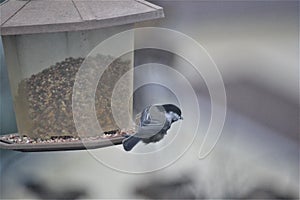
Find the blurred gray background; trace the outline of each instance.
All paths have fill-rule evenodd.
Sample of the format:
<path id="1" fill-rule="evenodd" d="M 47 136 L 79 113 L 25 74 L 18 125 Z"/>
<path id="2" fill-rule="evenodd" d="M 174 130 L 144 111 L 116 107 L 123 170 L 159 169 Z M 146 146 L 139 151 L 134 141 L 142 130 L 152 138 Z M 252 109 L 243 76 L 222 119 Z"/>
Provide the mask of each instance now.
<path id="1" fill-rule="evenodd" d="M 121 173 L 100 164 L 84 151 L 41 153 L 21 153 L 1 150 L 1 198 L 34 198 L 41 199 L 67 197 L 71 199 L 82 198 L 188 198 L 196 199 L 215 198 L 272 199 L 299 199 L 299 1 L 169 1 L 153 0 L 152 2 L 164 8 L 165 18 L 136 26 L 155 26 L 173 29 L 188 35 L 204 46 L 216 63 L 224 81 L 228 103 L 226 120 L 222 135 L 215 149 L 205 160 L 198 160 L 197 154 L 210 118 L 211 104 L 208 91 L 202 77 L 185 61 L 172 53 L 149 49 L 135 51 L 135 65 L 153 62 L 169 65 L 187 77 L 197 93 L 201 115 L 201 120 L 198 136 L 192 146 L 179 160 L 169 167 L 153 173 L 138 175 Z M 1 112 L 0 125 L 1 134 L 17 132 L 7 77 L 7 73 L 1 48 L 1 89 L 0 104 Z M 149 103 L 172 101 L 176 102 L 174 95 L 166 88 L 156 85 L 148 85 L 136 91 L 134 95 L 134 111 L 138 112 Z M 108 158 L 115 155 L 110 147 L 98 151 L 106 151 Z M 154 76 L 159 75 L 159 71 L 154 70 L 150 73 Z M 194 108 L 182 112 L 187 116 Z M 127 160 L 118 158 L 125 166 Z M 180 137 L 192 131 L 187 129 Z M 164 159 L 166 155 L 161 155 L 160 159 Z M 148 166 L 152 163 L 142 163 Z M 142 144 L 137 147 L 143 149 Z M 142 76 L 135 79 L 146 78 Z"/>

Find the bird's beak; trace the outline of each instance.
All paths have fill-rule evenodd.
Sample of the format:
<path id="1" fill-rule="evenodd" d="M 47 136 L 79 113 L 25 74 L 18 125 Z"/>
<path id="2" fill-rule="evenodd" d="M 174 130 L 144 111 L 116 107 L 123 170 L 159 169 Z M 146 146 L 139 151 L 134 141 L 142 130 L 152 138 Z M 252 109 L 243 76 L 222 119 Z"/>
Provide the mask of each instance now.
<path id="1" fill-rule="evenodd" d="M 179 119 L 182 120 L 183 120 L 183 117 L 181 115 Z"/>

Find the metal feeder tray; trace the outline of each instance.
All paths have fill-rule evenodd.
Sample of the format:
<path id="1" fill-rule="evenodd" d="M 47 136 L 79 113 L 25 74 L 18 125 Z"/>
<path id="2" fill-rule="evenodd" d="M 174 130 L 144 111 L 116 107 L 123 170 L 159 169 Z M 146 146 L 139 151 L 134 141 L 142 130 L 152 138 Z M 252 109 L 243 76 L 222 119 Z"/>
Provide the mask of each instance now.
<path id="1" fill-rule="evenodd" d="M 84 140 L 84 143 L 80 140 L 74 141 L 56 142 L 48 143 L 39 142 L 35 143 L 21 143 L 13 142 L 3 139 L 4 137 L 8 136 L 16 136 L 19 134 L 9 134 L 5 135 L 1 135 L 0 140 L 0 149 L 15 150 L 15 151 L 28 152 L 35 152 L 56 151 L 62 151 L 79 150 L 94 149 L 117 145 L 121 144 L 124 137 L 120 135 L 121 136 L 116 136 L 104 138 L 100 138 L 88 140 Z"/>

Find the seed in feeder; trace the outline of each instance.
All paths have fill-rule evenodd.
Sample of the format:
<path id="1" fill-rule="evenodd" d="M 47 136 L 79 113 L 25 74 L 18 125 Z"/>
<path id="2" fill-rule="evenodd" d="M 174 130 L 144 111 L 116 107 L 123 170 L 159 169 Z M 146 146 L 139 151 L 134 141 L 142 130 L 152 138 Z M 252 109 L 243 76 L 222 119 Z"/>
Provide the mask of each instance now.
<path id="1" fill-rule="evenodd" d="M 74 123 L 72 109 L 72 95 L 76 74 L 83 61 L 83 58 L 65 58 L 65 61 L 53 65 L 39 73 L 31 76 L 31 77 L 22 81 L 19 85 L 19 99 L 26 99 L 26 102 L 29 121 L 24 130 L 22 126 L 19 129 L 22 134 L 36 138 L 41 138 L 45 140 L 49 139 L 49 136 L 58 136 L 63 135 L 74 136 L 78 136 Z M 119 59 L 117 59 L 106 69 L 100 81 L 102 84 L 97 86 L 95 97 L 95 107 L 98 120 L 101 126 L 104 131 L 118 129 L 118 127 L 113 120 L 110 102 L 113 87 L 120 77 L 130 69 L 130 63 Z M 104 63 L 113 58 L 110 57 L 103 56 L 98 56 L 94 58 L 94 63 Z M 77 93 L 84 100 L 92 97 L 87 97 L 83 94 Z M 83 122 L 86 120 L 84 112 L 81 117 Z M 95 72 L 86 72 L 87 76 L 88 75 Z M 91 84 L 89 79 L 85 84 Z M 124 107 L 120 101 L 120 108 Z M 86 133 L 88 137 L 90 133 Z M 23 108 L 25 106 L 19 106 Z M 20 104 L 23 105 L 22 101 Z"/>

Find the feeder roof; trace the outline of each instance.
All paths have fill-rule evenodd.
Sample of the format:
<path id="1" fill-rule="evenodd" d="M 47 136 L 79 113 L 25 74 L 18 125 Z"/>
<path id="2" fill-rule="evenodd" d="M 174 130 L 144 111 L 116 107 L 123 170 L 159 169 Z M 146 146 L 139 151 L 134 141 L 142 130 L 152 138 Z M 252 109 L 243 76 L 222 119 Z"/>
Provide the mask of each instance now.
<path id="1" fill-rule="evenodd" d="M 43 33 L 69 31 L 86 30 L 133 23 L 164 17 L 163 9 L 160 7 L 143 0 L 8 0 L 0 5 L 1 17 L 0 19 L 1 23 L 0 35 L 15 35 L 22 34 Z"/>

